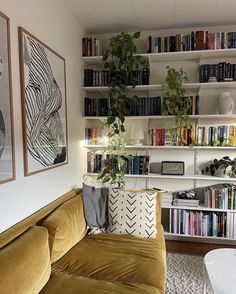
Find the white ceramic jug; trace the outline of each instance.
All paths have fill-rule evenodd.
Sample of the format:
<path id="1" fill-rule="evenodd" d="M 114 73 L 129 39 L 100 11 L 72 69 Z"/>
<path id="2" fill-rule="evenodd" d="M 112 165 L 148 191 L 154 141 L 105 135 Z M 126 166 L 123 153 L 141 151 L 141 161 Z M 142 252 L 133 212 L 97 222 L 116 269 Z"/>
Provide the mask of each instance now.
<path id="1" fill-rule="evenodd" d="M 219 95 L 218 102 L 218 110 L 219 114 L 232 114 L 234 107 L 234 99 L 232 97 L 230 92 L 223 92 Z"/>

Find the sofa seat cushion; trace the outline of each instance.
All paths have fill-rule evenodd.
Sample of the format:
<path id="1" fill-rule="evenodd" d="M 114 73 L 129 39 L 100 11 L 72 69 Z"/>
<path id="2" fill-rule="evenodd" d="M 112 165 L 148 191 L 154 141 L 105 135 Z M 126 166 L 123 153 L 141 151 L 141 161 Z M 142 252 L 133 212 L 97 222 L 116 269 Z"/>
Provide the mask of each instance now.
<path id="1" fill-rule="evenodd" d="M 153 287 L 141 284 L 125 284 L 117 282 L 110 282 L 101 280 L 97 280 L 84 277 L 63 274 L 61 273 L 53 273 L 49 281 L 39 294 L 80 294 L 78 293 L 85 294 L 157 294 L 162 293 Z"/>
<path id="2" fill-rule="evenodd" d="M 48 241 L 48 231 L 44 228 L 35 226 L 30 229 L 11 243 L 0 250 L 0 294 L 37 294 L 42 289 L 49 279 L 51 272 L 50 251 Z"/>
<path id="3" fill-rule="evenodd" d="M 76 275 L 103 280 L 118 281 L 128 283 L 141 283 L 155 287 L 159 289 L 164 293 L 166 273 L 166 255 L 164 238 L 162 225 L 157 225 L 158 237 L 155 239 L 147 239 L 121 235 L 110 234 L 106 233 L 97 235 L 87 236 L 77 244 L 52 266 L 52 271 L 57 272 L 66 272 L 73 275 Z"/>

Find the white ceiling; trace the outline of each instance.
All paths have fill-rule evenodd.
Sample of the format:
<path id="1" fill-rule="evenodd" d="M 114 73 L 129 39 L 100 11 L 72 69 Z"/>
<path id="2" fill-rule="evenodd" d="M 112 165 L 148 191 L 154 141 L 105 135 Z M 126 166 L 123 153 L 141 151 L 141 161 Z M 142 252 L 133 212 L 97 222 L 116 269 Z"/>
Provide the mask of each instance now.
<path id="1" fill-rule="evenodd" d="M 63 0 L 71 12 L 76 17 L 78 21 L 84 28 L 87 33 L 113 33 L 122 31 L 151 30 L 187 27 L 236 24 L 236 0 Z"/>

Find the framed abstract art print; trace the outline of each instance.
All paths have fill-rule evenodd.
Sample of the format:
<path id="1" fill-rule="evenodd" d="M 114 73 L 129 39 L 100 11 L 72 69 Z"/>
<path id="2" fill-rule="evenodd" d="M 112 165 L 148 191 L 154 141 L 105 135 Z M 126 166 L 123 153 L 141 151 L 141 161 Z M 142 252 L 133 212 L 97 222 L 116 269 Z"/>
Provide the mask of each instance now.
<path id="1" fill-rule="evenodd" d="M 66 78 L 65 59 L 20 26 L 19 31 L 19 45 L 20 63 L 21 85 L 22 109 L 24 149 L 24 160 L 25 176 L 33 174 L 66 164 L 68 162 L 67 121 L 66 88 Z"/>
<path id="2" fill-rule="evenodd" d="M 13 120 L 12 92 L 11 64 L 10 49 L 10 22 L 7 16 L 0 12 L 0 184 L 5 183 L 11 181 L 15 179 L 15 162 L 14 143 Z"/>

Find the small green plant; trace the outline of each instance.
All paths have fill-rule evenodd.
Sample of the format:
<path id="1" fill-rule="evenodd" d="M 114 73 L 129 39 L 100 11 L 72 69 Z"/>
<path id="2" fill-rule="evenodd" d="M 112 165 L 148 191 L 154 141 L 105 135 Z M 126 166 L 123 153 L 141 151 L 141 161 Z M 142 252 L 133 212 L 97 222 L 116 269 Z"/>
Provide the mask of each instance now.
<path id="1" fill-rule="evenodd" d="M 127 164 L 132 158 L 125 150 L 125 141 L 124 137 L 125 131 L 125 117 L 127 108 L 130 106 L 131 99 L 137 99 L 138 96 L 128 97 L 128 87 L 130 84 L 133 88 L 136 86 L 137 82 L 134 75 L 134 70 L 139 68 L 139 65 L 146 65 L 147 61 L 142 57 L 135 54 L 137 50 L 134 41 L 140 37 L 140 32 L 137 32 L 132 35 L 124 32 L 113 37 L 109 41 L 108 47 L 103 57 L 104 67 L 109 71 L 111 79 L 109 85 L 109 89 L 108 91 L 110 104 L 106 124 L 108 128 L 108 145 L 105 151 L 106 155 L 106 159 L 105 164 L 101 172 L 96 178 L 104 183 L 108 183 L 112 185 L 116 185 L 119 187 L 123 187 L 125 183 L 124 180 L 124 176 Z"/>
<path id="2" fill-rule="evenodd" d="M 190 128 L 191 126 L 189 116 L 188 114 L 191 106 L 191 100 L 189 96 L 187 96 L 186 90 L 182 84 L 188 82 L 188 77 L 186 72 L 182 68 L 178 70 L 174 68 L 167 66 L 167 74 L 165 79 L 165 83 L 161 86 L 164 91 L 163 105 L 164 105 L 163 115 L 175 115 L 175 122 L 176 128 Z M 182 134 L 181 142 L 187 143 Z"/>
<path id="3" fill-rule="evenodd" d="M 202 174 L 209 174 L 213 176 L 223 176 L 227 175 L 229 177 L 236 177 L 236 158 L 232 159 L 229 158 L 229 156 L 225 156 L 220 159 L 215 159 L 209 162 L 203 170 L 202 168 Z"/>

